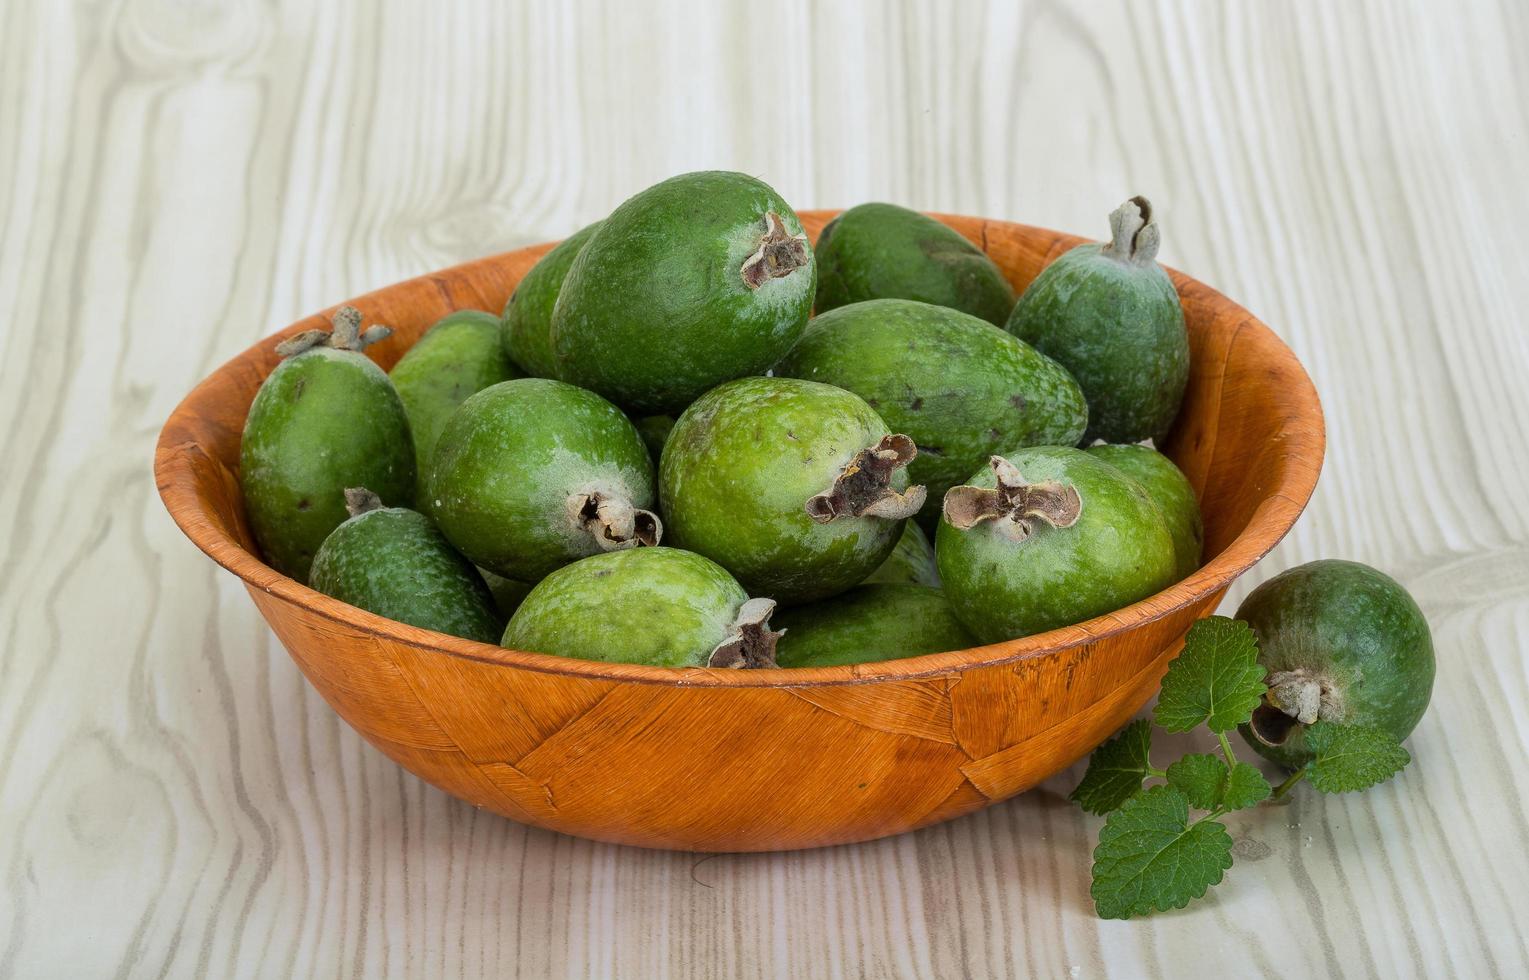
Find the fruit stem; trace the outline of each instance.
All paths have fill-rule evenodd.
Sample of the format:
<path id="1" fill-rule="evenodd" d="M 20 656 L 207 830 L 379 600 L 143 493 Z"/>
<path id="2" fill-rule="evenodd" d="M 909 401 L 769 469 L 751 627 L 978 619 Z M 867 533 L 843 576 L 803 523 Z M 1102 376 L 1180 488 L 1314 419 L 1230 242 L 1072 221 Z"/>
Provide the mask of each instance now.
<path id="1" fill-rule="evenodd" d="M 884 436 L 875 446 L 860 450 L 840 471 L 831 488 L 808 499 L 804 508 L 816 523 L 827 523 L 837 518 L 869 516 L 893 520 L 906 519 L 916 514 L 926 500 L 926 487 L 914 486 L 900 493 L 890 486 L 892 475 L 917 457 L 917 449 L 912 439 L 902 433 Z"/>
<path id="2" fill-rule="evenodd" d="M 970 486 L 957 486 L 948 491 L 943 502 L 944 518 L 957 530 L 966 530 L 991 519 L 1000 533 L 1016 541 L 1023 541 L 1033 533 L 1037 519 L 1056 528 L 1072 527 L 1080 519 L 1083 504 L 1076 487 L 1056 481 L 1046 481 L 1033 484 L 1027 483 L 1018 469 L 1004 457 L 995 455 L 989 461 L 995 475 L 997 487 L 993 489 Z"/>
<path id="3" fill-rule="evenodd" d="M 1138 195 L 1127 201 L 1110 214 L 1111 240 L 1102 250 L 1120 261 L 1138 265 L 1146 265 L 1154 262 L 1160 243 L 1160 230 L 1153 220 L 1151 204 L 1146 198 Z"/>
<path id="4" fill-rule="evenodd" d="M 707 666 L 731 669 L 777 668 L 775 657 L 776 643 L 785 630 L 771 631 L 768 620 L 776 605 L 773 599 L 753 598 L 742 603 L 731 626 L 732 635 L 714 648 L 707 660 Z"/>

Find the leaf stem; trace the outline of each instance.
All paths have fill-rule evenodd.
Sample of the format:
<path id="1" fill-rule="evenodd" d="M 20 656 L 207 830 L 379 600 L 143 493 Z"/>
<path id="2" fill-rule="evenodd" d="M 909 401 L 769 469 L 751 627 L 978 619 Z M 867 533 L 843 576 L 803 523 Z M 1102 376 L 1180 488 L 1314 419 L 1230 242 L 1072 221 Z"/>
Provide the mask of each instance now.
<path id="1" fill-rule="evenodd" d="M 1148 764 L 1146 767 L 1146 771 L 1149 777 L 1167 778 L 1167 774 L 1165 770 L 1158 769 Z"/>
<path id="2" fill-rule="evenodd" d="M 1238 762 L 1232 747 L 1227 736 L 1224 732 L 1217 732 L 1217 736 L 1219 741 L 1229 770 L 1235 768 Z"/>
<path id="3" fill-rule="evenodd" d="M 1275 789 L 1270 798 L 1270 802 L 1278 801 L 1284 797 L 1291 788 L 1304 778 L 1307 772 L 1307 768 L 1303 767 L 1290 775 L 1280 784 Z"/>

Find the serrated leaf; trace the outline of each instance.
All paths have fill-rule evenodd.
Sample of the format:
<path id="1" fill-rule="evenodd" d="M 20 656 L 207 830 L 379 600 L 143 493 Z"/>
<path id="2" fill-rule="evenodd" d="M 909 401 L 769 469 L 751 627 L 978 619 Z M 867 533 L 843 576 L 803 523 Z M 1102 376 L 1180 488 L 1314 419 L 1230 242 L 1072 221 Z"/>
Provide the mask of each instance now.
<path id="1" fill-rule="evenodd" d="M 1166 771 L 1168 784 L 1182 792 L 1192 806 L 1198 809 L 1211 810 L 1219 806 L 1226 787 L 1228 769 L 1222 758 L 1209 754 L 1190 754 L 1169 765 Z"/>
<path id="2" fill-rule="evenodd" d="M 1257 663 L 1257 645 L 1251 628 L 1244 622 L 1216 616 L 1197 621 L 1188 632 L 1183 652 L 1171 663 L 1163 680 L 1155 715 L 1157 723 L 1169 732 L 1185 732 L 1205 723 L 1213 732 L 1224 733 L 1249 719 L 1265 693 L 1264 668 Z"/>
<path id="3" fill-rule="evenodd" d="M 1305 731 L 1305 745 L 1315 753 L 1315 759 L 1308 765 L 1307 780 L 1319 791 L 1325 793 L 1340 793 L 1366 789 L 1392 777 L 1410 762 L 1410 755 L 1393 735 L 1379 728 L 1338 724 L 1320 720 Z"/>
<path id="4" fill-rule="evenodd" d="M 1232 866 L 1232 841 L 1223 824 L 1206 818 L 1191 824 L 1188 819 L 1189 801 L 1182 792 L 1170 786 L 1155 786 L 1136 796 L 1107 818 L 1094 853 L 1092 894 L 1098 914 L 1104 918 L 1123 918 L 1185 906 L 1223 878 L 1225 870 Z"/>
<path id="5" fill-rule="evenodd" d="M 1251 765 L 1239 762 L 1230 772 L 1220 805 L 1229 810 L 1236 810 L 1251 807 L 1268 798 L 1273 793 L 1269 783 L 1258 769 Z"/>
<path id="6" fill-rule="evenodd" d="M 1144 718 L 1130 723 L 1115 736 L 1093 752 L 1085 775 L 1069 797 L 1089 813 L 1103 815 L 1116 809 L 1140 791 L 1143 782 L 1148 776 L 1151 735 L 1150 723 Z"/>

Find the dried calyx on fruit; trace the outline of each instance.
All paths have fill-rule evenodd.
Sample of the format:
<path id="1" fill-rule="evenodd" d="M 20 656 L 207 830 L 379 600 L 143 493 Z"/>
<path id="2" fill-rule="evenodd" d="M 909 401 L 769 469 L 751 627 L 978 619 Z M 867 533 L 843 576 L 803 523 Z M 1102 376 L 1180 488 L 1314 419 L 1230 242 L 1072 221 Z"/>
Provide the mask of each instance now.
<path id="1" fill-rule="evenodd" d="M 996 488 L 957 486 L 948 491 L 944 500 L 945 519 L 958 530 L 967 530 L 984 521 L 992 521 L 1000 533 L 1015 541 L 1022 541 L 1033 533 L 1035 521 L 1040 520 L 1056 528 L 1072 527 L 1082 514 L 1082 501 L 1075 486 L 1053 480 L 1028 484 L 1018 469 L 1004 457 L 994 455 L 989 461 L 997 482 Z"/>
<path id="2" fill-rule="evenodd" d="M 712 650 L 707 660 L 707 666 L 720 668 L 747 669 L 776 667 L 775 652 L 777 642 L 784 632 L 771 630 L 769 620 L 777 605 L 773 600 L 765 598 L 752 598 L 742 604 L 731 626 L 732 634 Z"/>
<path id="3" fill-rule="evenodd" d="M 1139 265 L 1148 265 L 1154 262 L 1160 246 L 1160 228 L 1152 219 L 1152 206 L 1145 197 L 1138 195 L 1131 198 L 1110 214 L 1111 241 L 1103 246 L 1102 253 L 1118 260 Z"/>
<path id="4" fill-rule="evenodd" d="M 913 517 L 923 505 L 926 493 L 925 486 L 911 486 L 901 493 L 891 486 L 892 474 L 912 462 L 918 453 L 914 441 L 904 434 L 891 434 L 882 438 L 876 445 L 860 450 L 840 471 L 830 489 L 808 498 L 805 509 L 815 522 L 826 523 L 843 516 L 855 517 L 870 516 L 896 520 Z"/>
<path id="5" fill-rule="evenodd" d="M 662 538 L 662 523 L 653 511 L 636 507 L 629 498 L 611 489 L 587 487 L 569 496 L 568 505 L 571 520 L 588 533 L 602 551 L 613 551 L 636 546 L 656 546 Z"/>
<path id="6" fill-rule="evenodd" d="M 747 258 L 740 268 L 741 278 L 750 289 L 756 289 L 769 280 L 783 277 L 810 262 L 806 234 L 791 234 L 778 214 L 769 210 L 762 219 L 766 230 L 760 240 L 758 249 Z"/>
<path id="7" fill-rule="evenodd" d="M 337 309 L 331 318 L 332 331 L 319 328 L 302 331 L 277 345 L 275 352 L 283 358 L 291 357 L 318 346 L 323 346 L 341 350 L 360 351 L 392 335 L 392 328 L 375 323 L 364 331 L 360 330 L 363 314 L 355 307 L 347 305 Z"/>

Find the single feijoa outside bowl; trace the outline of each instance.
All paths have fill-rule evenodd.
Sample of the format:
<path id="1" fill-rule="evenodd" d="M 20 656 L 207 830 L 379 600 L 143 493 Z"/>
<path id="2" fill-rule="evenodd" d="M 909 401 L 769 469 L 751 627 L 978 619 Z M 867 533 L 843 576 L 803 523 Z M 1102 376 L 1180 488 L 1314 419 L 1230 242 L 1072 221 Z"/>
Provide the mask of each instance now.
<path id="1" fill-rule="evenodd" d="M 164 426 L 156 451 L 156 480 L 170 515 L 200 549 L 243 580 L 253 601 L 308 679 L 344 719 L 389 758 L 447 792 L 518 821 L 602 841 L 694 851 L 778 851 L 873 839 L 956 817 L 1022 792 L 1086 755 L 1148 700 L 1192 621 L 1213 611 L 1228 585 L 1265 555 L 1291 527 L 1314 490 L 1324 451 L 1324 424 L 1316 391 L 1293 354 L 1269 328 L 1227 297 L 1170 269 L 1184 308 L 1192 367 L 1179 419 L 1161 448 L 1180 466 L 1198 494 L 1204 519 L 1204 563 L 1197 571 L 1153 596 L 1088 621 L 1013 641 L 892 661 L 776 670 L 668 668 L 555 657 L 464 640 L 394 622 L 325 596 L 269 567 L 258 555 L 238 489 L 239 434 L 258 387 L 278 363 L 275 340 L 329 324 L 324 310 L 235 357 L 192 390 Z M 403 282 L 348 302 L 396 332 L 364 354 L 386 370 L 436 321 L 457 309 L 502 310 L 515 286 L 550 245 L 494 256 Z M 1000 220 L 936 215 L 985 251 L 1019 294 L 1047 264 L 1084 239 Z M 835 212 L 804 212 L 798 216 L 813 242 Z"/>

